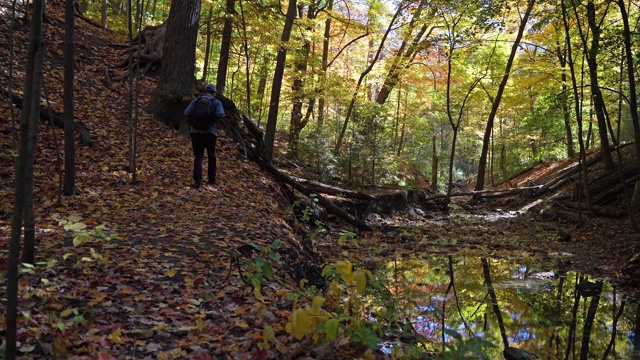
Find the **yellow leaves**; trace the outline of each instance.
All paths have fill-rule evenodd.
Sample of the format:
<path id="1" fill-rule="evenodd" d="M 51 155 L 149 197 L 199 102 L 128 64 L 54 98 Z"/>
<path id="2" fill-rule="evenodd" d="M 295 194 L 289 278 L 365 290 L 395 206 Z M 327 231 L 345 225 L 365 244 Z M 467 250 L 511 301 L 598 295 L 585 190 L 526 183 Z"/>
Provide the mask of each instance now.
<path id="1" fill-rule="evenodd" d="M 366 286 L 367 281 L 365 272 L 361 271 L 357 271 L 354 275 L 356 284 L 356 290 L 361 293 L 363 292 Z"/>
<path id="2" fill-rule="evenodd" d="M 262 302 L 266 301 L 261 293 L 260 288 L 256 287 L 255 287 L 253 291 L 256 298 Z"/>
<path id="3" fill-rule="evenodd" d="M 287 331 L 291 333 L 295 338 L 299 340 L 308 335 L 314 332 L 318 325 L 324 323 L 329 317 L 329 313 L 322 309 L 321 308 L 327 299 L 321 296 L 315 296 L 310 307 L 296 309 L 290 316 L 290 322 L 286 324 Z"/>
<path id="4" fill-rule="evenodd" d="M 106 337 L 112 342 L 116 344 L 124 344 L 124 343 L 121 338 L 121 329 L 119 328 L 113 332 Z"/>
<path id="5" fill-rule="evenodd" d="M 352 264 L 348 261 L 339 261 L 337 262 L 336 263 L 336 271 L 341 275 L 345 277 L 348 277 L 352 272 Z"/>
<path id="6" fill-rule="evenodd" d="M 204 320 L 201 318 L 197 318 L 196 321 L 196 327 L 199 332 L 203 332 L 201 331 L 208 326 L 208 323 Z"/>
<path id="7" fill-rule="evenodd" d="M 270 349 L 271 345 L 275 344 L 276 340 L 275 334 L 274 330 L 270 325 L 266 324 L 263 329 L 262 334 L 262 338 L 264 346 L 266 349 Z"/>
<path id="8" fill-rule="evenodd" d="M 165 272 L 165 276 L 172 278 L 177 274 L 177 270 L 175 269 L 171 269 Z"/>
<path id="9" fill-rule="evenodd" d="M 324 329 L 328 340 L 332 340 L 336 338 L 339 332 L 339 326 L 340 322 L 337 318 L 333 318 L 328 320 L 325 324 L 325 328 Z"/>
<path id="10" fill-rule="evenodd" d="M 67 350 L 70 345 L 71 347 L 71 344 L 67 338 L 61 335 L 56 335 L 53 341 L 53 354 L 59 357 L 65 357 L 65 359 L 68 355 Z"/>
<path id="11" fill-rule="evenodd" d="M 326 300 L 324 297 L 320 296 L 315 296 L 313 300 L 311 311 L 311 314 L 315 315 L 319 314 L 321 306 L 323 305 Z"/>
<path id="12" fill-rule="evenodd" d="M 77 222 L 75 223 L 69 223 L 65 225 L 64 224 L 64 229 L 68 231 L 80 231 L 84 230 L 87 226 L 87 225 L 81 222 Z"/>
<path id="13" fill-rule="evenodd" d="M 287 328 L 296 339 L 300 340 L 305 336 L 311 333 L 315 328 L 314 323 L 312 319 L 305 310 L 301 309 L 296 309 L 292 314 L 291 318 L 291 322 L 287 324 Z"/>
<path id="14" fill-rule="evenodd" d="M 337 282 L 336 281 L 332 281 L 329 285 L 330 291 L 336 295 L 339 296 L 341 296 L 343 292 L 343 286 Z"/>
<path id="15" fill-rule="evenodd" d="M 73 243 L 75 247 L 79 246 L 88 241 L 89 241 L 90 237 L 90 235 L 86 232 L 83 231 L 83 232 L 76 233 L 73 237 Z"/>

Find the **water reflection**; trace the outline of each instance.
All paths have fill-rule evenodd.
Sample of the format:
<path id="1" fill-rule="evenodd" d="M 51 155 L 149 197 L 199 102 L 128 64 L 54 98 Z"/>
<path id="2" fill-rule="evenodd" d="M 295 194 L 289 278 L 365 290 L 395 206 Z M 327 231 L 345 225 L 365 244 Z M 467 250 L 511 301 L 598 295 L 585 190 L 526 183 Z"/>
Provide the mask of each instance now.
<path id="1" fill-rule="evenodd" d="M 637 303 L 629 302 L 609 284 L 574 272 L 555 273 L 551 270 L 520 266 L 501 260 L 458 257 L 440 257 L 427 260 L 398 260 L 380 267 L 374 271 L 374 278 L 368 300 L 370 319 L 383 325 L 384 351 L 402 351 L 403 355 L 435 352 L 447 354 L 447 358 L 479 358 L 496 359 L 509 358 L 513 352 L 518 356 L 535 355 L 541 359 L 640 359 L 640 354 L 634 349 L 640 349 L 640 311 Z"/>

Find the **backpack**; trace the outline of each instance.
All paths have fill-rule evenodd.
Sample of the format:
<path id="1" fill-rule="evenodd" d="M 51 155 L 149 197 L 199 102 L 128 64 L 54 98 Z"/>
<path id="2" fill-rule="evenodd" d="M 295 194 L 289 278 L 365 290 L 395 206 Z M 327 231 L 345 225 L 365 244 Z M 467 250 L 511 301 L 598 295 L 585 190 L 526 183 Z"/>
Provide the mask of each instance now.
<path id="1" fill-rule="evenodd" d="M 210 129 L 214 125 L 215 119 L 212 101 L 210 98 L 202 96 L 198 98 L 195 103 L 191 113 L 188 118 L 188 124 L 196 130 L 205 131 Z"/>

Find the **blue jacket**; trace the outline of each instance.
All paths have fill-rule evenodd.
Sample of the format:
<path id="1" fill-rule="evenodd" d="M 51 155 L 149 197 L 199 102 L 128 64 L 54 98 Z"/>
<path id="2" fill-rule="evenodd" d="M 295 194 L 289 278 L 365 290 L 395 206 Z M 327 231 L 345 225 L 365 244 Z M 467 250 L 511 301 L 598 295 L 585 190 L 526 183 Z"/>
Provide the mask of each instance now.
<path id="1" fill-rule="evenodd" d="M 217 118 L 221 118 L 225 115 L 223 107 L 221 102 L 213 97 L 210 93 L 206 93 L 202 96 L 205 97 L 210 98 L 214 110 L 214 114 Z M 197 130 L 190 126 L 190 133 L 210 133 L 217 136 L 217 129 L 215 124 L 208 130 Z M 184 111 L 185 117 L 188 117 L 191 113 L 198 98 L 193 100 Z"/>

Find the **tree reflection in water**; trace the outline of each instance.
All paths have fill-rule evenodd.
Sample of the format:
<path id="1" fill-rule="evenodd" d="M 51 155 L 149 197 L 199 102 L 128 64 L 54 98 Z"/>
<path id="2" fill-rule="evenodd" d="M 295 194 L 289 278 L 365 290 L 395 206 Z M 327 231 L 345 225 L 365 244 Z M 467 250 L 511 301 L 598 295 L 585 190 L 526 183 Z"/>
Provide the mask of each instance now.
<path id="1" fill-rule="evenodd" d="M 428 352 L 443 352 L 453 358 L 468 356 L 475 358 L 499 359 L 510 356 L 504 350 L 537 355 L 541 359 L 639 359 L 640 337 L 640 311 L 637 302 L 629 302 L 608 283 L 573 272 L 553 273 L 548 269 L 521 266 L 508 261 L 465 257 L 439 257 L 425 260 L 399 260 L 380 266 L 375 271 L 368 298 L 371 319 L 384 325 L 385 350 L 402 349 L 404 354 L 418 354 Z"/>

